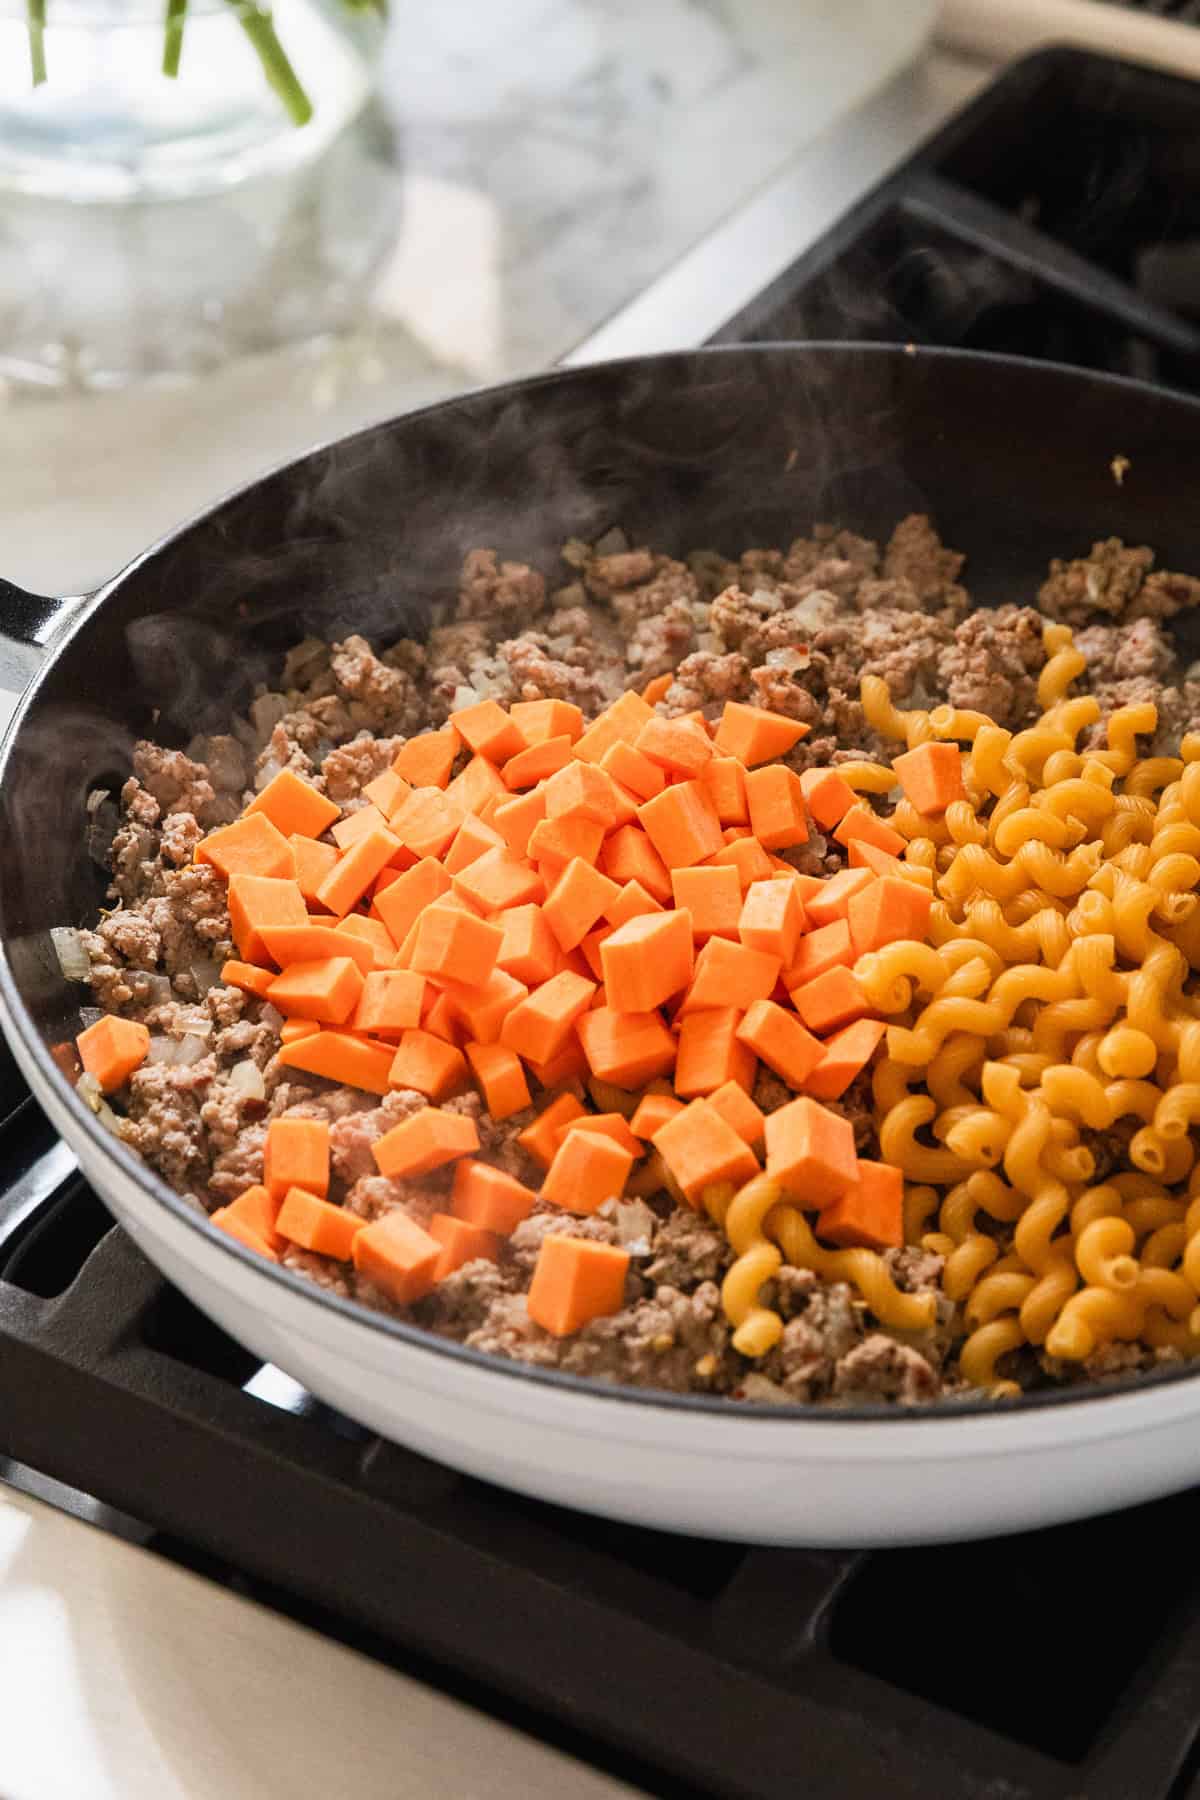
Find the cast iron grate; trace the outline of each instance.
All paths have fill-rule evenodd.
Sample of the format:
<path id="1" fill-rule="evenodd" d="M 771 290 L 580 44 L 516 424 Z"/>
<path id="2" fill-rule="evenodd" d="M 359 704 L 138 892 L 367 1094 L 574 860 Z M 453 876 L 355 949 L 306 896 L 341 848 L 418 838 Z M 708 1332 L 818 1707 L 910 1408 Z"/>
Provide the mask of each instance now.
<path id="1" fill-rule="evenodd" d="M 1200 387 L 1200 145 L 1196 87 L 1187 81 L 1081 51 L 1057 48 L 1036 53 L 1014 65 L 715 335 L 722 342 L 801 338 L 906 341 L 990 350 L 1058 360 L 1192 389 Z"/>

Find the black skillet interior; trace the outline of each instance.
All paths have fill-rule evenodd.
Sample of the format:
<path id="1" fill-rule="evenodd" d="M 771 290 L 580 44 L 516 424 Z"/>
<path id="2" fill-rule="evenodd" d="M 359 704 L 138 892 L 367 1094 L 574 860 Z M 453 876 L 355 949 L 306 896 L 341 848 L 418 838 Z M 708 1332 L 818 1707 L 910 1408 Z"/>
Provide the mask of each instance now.
<path id="1" fill-rule="evenodd" d="M 272 680 L 282 651 L 308 633 L 334 638 L 354 630 L 382 643 L 425 628 L 433 606 L 451 601 L 463 551 L 481 543 L 552 569 L 566 537 L 594 538 L 612 524 L 666 551 L 785 542 L 822 519 L 881 536 L 909 509 L 930 510 L 948 542 L 969 553 L 968 580 L 978 602 L 1031 601 L 1050 555 L 1074 555 L 1109 533 L 1153 545 L 1168 565 L 1200 571 L 1200 403 L 1182 396 L 1047 365 L 900 347 L 783 345 L 688 353 L 583 369 L 467 396 L 373 428 L 262 479 L 166 541 L 115 580 L 51 662 L 9 748 L 0 789 L 0 928 L 17 987 L 46 1043 L 77 1030 L 78 989 L 62 981 L 45 932 L 50 925 L 88 922 L 103 899 L 103 878 L 83 853 L 86 796 L 95 785 L 119 788 L 137 735 L 183 745 L 196 730 L 223 730 L 259 680 Z M 1119 486 L 1109 464 L 1119 454 L 1131 465 Z"/>

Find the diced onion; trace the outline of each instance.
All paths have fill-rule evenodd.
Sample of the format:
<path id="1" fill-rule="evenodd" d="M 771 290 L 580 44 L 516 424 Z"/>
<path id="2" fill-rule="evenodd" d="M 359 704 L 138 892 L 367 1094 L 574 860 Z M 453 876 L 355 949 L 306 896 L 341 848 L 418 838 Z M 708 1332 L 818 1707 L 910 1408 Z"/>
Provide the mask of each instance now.
<path id="1" fill-rule="evenodd" d="M 644 1255 L 649 1254 L 655 1221 L 655 1216 L 642 1200 L 620 1201 L 616 1208 L 616 1225 L 618 1240 L 621 1246 L 634 1255 Z"/>
<path id="2" fill-rule="evenodd" d="M 245 1059 L 233 1065 L 229 1072 L 229 1085 L 234 1088 L 247 1099 L 260 1101 L 266 1098 L 265 1082 L 261 1071 L 252 1059 Z"/>
<path id="3" fill-rule="evenodd" d="M 86 1071 L 76 1082 L 76 1092 L 96 1117 L 99 1123 L 113 1135 L 119 1135 L 120 1122 L 118 1116 L 108 1104 L 95 1077 Z"/>
<path id="4" fill-rule="evenodd" d="M 752 1371 L 745 1376 L 740 1384 L 738 1397 L 750 1401 L 769 1404 L 787 1404 L 791 1402 L 791 1398 L 784 1389 L 762 1374 Z"/>
<path id="5" fill-rule="evenodd" d="M 219 983 L 221 964 L 214 959 L 198 959 L 190 965 L 190 972 L 196 984 L 198 994 L 202 996 Z"/>
<path id="6" fill-rule="evenodd" d="M 188 1066 L 198 1061 L 207 1053 L 208 1047 L 204 1037 L 189 1032 L 177 1037 L 162 1033 L 151 1033 L 147 1058 L 150 1063 L 173 1067 Z"/>
<path id="7" fill-rule="evenodd" d="M 79 1096 L 93 1113 L 97 1113 L 103 1100 L 102 1091 L 96 1077 L 89 1072 L 85 1072 L 78 1079 L 76 1083 L 76 1090 Z"/>
<path id="8" fill-rule="evenodd" d="M 250 705 L 249 712 L 251 720 L 260 740 L 264 744 L 271 736 L 275 727 L 289 711 L 289 703 L 284 695 L 276 693 L 266 693 L 256 698 Z"/>
<path id="9" fill-rule="evenodd" d="M 73 981 L 85 981 L 90 977 L 91 963 L 79 930 L 69 927 L 50 928 L 50 935 L 63 977 Z"/>

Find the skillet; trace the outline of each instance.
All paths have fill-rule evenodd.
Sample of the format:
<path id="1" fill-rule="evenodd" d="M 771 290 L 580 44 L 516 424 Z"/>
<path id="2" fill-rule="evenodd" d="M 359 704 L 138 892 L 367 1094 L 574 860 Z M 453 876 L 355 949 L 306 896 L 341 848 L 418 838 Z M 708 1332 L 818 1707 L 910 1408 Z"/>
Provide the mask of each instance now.
<path id="1" fill-rule="evenodd" d="M 667 552 L 785 542 L 822 518 L 880 537 L 908 510 L 930 510 L 946 542 L 965 552 L 975 602 L 1031 601 L 1051 555 L 1075 555 L 1108 534 L 1153 545 L 1163 566 L 1200 571 L 1200 401 L 1146 385 L 1007 357 L 881 345 L 815 344 L 720 348 L 586 367 L 469 394 L 353 434 L 256 481 L 146 551 L 90 597 L 54 602 L 0 583 L 0 607 L 9 635 L 0 666 L 32 675 L 0 751 L 0 1001 L 6 1033 L 29 1085 L 99 1194 L 146 1255 L 225 1331 L 363 1425 L 471 1473 L 559 1503 L 667 1529 L 763 1543 L 860 1545 L 941 1540 L 1018 1530 L 1135 1503 L 1189 1485 L 1200 1476 L 1200 1381 L 1185 1368 L 1006 1402 L 954 1401 L 928 1411 L 758 1406 L 612 1387 L 483 1356 L 324 1292 L 229 1240 L 102 1128 L 57 1069 L 47 1047 L 77 1031 L 81 990 L 61 977 L 48 927 L 90 922 L 103 900 L 104 877 L 84 852 L 88 792 L 121 786 L 138 736 L 184 745 L 194 733 L 223 730 L 300 637 L 420 635 L 453 591 L 463 551 L 480 543 L 552 570 L 565 538 L 595 539 L 613 524 Z M 1117 454 L 1130 460 L 1120 485 L 1110 467 Z"/>

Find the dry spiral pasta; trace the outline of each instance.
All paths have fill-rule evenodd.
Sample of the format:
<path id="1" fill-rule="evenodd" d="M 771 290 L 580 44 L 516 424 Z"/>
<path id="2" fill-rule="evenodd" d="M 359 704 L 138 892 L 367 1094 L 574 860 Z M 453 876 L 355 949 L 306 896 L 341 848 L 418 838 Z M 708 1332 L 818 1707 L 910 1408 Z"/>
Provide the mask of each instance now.
<path id="1" fill-rule="evenodd" d="M 942 1258 L 940 1281 L 963 1381 L 1001 1395 L 1021 1391 L 1004 1364 L 1016 1352 L 1060 1366 L 1084 1361 L 1108 1345 L 1137 1343 L 1147 1354 L 1200 1355 L 1200 994 L 1191 991 L 1200 963 L 1200 732 L 1185 739 L 1177 756 L 1142 755 L 1139 739 L 1157 729 L 1153 704 L 1118 707 L 1095 742 L 1099 702 L 1070 692 L 1086 663 L 1067 626 L 1045 625 L 1037 721 L 1014 734 L 968 708 L 898 708 L 882 679 L 864 677 L 860 699 L 869 726 L 899 750 L 957 744 L 963 791 L 939 812 L 922 811 L 884 762 L 846 762 L 838 770 L 849 787 L 889 805 L 902 874 L 932 895 L 925 936 L 888 942 L 857 959 L 853 970 L 867 1004 L 887 1029 L 870 1077 L 879 1157 L 904 1175 L 904 1241 Z M 779 1341 L 783 1322 L 760 1295 L 783 1262 L 851 1286 L 883 1326 L 927 1330 L 938 1313 L 933 1293 L 904 1291 L 877 1250 L 822 1245 L 798 1200 L 767 1175 L 705 1199 L 736 1253 L 722 1290 L 736 1348 L 757 1357 Z M 1097 1148 L 1113 1133 L 1120 1146 L 1118 1168 Z"/>
<path id="2" fill-rule="evenodd" d="M 1200 1126 L 1200 1002 L 1187 991 L 1200 962 L 1200 733 L 1185 741 L 1179 756 L 1143 756 L 1137 740 L 1158 724 L 1153 705 L 1122 707 L 1109 716 L 1101 746 L 1080 748 L 1081 737 L 1100 717 L 1096 700 L 1069 692 L 1085 663 L 1066 626 L 1046 626 L 1037 723 L 1012 735 L 982 715 L 941 706 L 929 714 L 899 711 L 881 686 L 864 684 L 862 703 L 877 731 L 912 748 L 926 733 L 962 742 L 966 800 L 948 806 L 939 830 L 903 812 L 898 829 L 935 877 L 928 941 L 891 943 L 855 965 L 865 993 L 890 1026 L 874 1082 L 876 1128 L 883 1154 L 906 1174 L 908 1239 L 944 1254 L 942 1288 L 958 1309 L 960 1373 L 971 1383 L 1012 1392 L 996 1371 L 1002 1357 L 1030 1345 L 1070 1363 L 1109 1343 L 1134 1341 L 1188 1355 L 1200 1352 L 1200 1174 L 1194 1174 L 1194 1133 Z M 1095 1158 L 1083 1135 L 1119 1129 L 1130 1143 L 1124 1169 L 1097 1185 Z"/>

